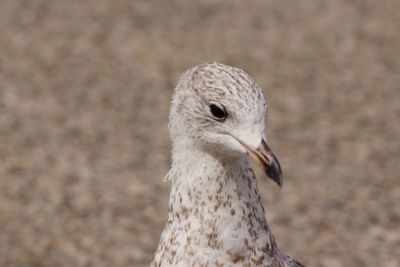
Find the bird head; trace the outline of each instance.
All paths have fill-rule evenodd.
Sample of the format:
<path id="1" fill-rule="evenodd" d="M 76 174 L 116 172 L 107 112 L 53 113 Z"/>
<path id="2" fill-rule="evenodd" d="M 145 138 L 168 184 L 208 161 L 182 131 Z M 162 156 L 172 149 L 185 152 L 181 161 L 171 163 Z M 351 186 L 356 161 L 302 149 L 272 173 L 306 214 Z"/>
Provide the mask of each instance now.
<path id="1" fill-rule="evenodd" d="M 258 164 L 262 166 L 266 174 L 280 186 L 282 185 L 282 172 L 278 161 L 267 145 L 265 133 L 265 120 L 267 109 L 267 105 L 262 91 L 250 76 L 240 69 L 213 62 L 199 65 L 189 70 L 182 75 L 175 91 L 172 102 L 169 127 L 173 146 L 185 146 L 191 149 L 201 149 L 214 156 L 228 160 L 246 154 Z"/>

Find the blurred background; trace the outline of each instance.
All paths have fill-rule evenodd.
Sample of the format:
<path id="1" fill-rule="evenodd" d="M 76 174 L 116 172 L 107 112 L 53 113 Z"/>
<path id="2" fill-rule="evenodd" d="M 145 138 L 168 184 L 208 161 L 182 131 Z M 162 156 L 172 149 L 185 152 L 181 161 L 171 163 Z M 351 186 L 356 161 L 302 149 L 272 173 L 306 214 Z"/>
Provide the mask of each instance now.
<path id="1" fill-rule="evenodd" d="M 0 5 L 0 266 L 117 267 L 149 265 L 166 221 L 170 184 L 162 181 L 169 168 L 170 146 L 167 128 L 170 99 L 180 74 L 191 66 L 211 60 L 240 67 L 249 73 L 265 91 L 270 107 L 267 127 L 270 144 L 281 161 L 285 178 L 284 186 L 281 190 L 268 180 L 259 179 L 268 219 L 281 249 L 309 266 L 323 267 L 356 266 L 400 266 L 400 33 L 400 0 L 304 1 L 189 1 L 77 0 L 61 1 L 39 0 L 3 0 Z"/>

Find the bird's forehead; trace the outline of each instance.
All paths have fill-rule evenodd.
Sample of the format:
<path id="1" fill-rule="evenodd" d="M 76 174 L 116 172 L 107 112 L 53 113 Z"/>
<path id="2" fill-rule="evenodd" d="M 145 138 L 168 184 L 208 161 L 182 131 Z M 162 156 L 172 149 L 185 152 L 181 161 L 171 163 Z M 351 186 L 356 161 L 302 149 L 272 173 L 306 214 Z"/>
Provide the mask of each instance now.
<path id="1" fill-rule="evenodd" d="M 217 63 L 206 63 L 196 67 L 192 73 L 190 78 L 192 86 L 191 86 L 195 93 L 202 97 L 207 101 L 221 101 L 227 104 L 232 104 L 239 105 L 239 108 L 247 108 L 256 105 L 265 105 L 264 95 L 259 87 L 249 75 L 240 69 Z"/>

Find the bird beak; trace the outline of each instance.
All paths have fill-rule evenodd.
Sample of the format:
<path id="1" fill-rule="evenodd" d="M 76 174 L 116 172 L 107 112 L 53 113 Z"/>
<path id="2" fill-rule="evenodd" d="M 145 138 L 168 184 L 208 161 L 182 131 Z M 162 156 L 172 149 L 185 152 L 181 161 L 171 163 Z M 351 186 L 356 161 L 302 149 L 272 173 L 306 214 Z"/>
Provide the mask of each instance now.
<path id="1" fill-rule="evenodd" d="M 271 179 L 278 184 L 278 186 L 282 187 L 283 181 L 282 171 L 278 160 L 272 152 L 265 141 L 263 139 L 260 145 L 257 149 L 255 149 L 240 141 L 239 141 L 245 148 L 251 159 L 253 159 L 258 165 L 262 166 L 267 176 Z"/>

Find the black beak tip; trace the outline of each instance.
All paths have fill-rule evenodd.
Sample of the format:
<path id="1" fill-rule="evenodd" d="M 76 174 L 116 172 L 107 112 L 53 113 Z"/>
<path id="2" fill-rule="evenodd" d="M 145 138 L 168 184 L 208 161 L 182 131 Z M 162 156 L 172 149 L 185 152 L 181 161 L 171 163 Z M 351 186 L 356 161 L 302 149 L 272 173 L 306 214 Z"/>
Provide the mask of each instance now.
<path id="1" fill-rule="evenodd" d="M 273 154 L 273 160 L 271 164 L 269 165 L 265 165 L 265 171 L 268 177 L 269 177 L 280 187 L 282 187 L 283 183 L 283 177 L 281 168 L 279 162 L 275 156 Z"/>
<path id="2" fill-rule="evenodd" d="M 282 173 L 277 171 L 277 170 L 268 166 L 266 169 L 266 173 L 268 177 L 269 177 L 280 187 L 284 186 L 283 185 L 283 178 Z"/>

